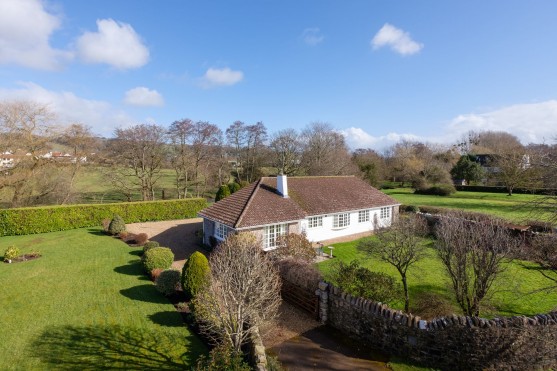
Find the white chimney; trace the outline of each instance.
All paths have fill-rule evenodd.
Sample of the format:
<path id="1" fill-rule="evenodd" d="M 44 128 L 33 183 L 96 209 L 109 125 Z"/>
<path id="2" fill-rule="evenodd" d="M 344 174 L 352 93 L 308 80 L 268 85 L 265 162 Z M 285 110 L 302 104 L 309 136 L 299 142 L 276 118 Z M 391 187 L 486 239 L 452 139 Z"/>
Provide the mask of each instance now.
<path id="1" fill-rule="evenodd" d="M 288 198 L 288 191 L 287 180 L 287 176 L 280 173 L 277 177 L 277 188 L 278 192 L 282 195 L 283 198 Z"/>

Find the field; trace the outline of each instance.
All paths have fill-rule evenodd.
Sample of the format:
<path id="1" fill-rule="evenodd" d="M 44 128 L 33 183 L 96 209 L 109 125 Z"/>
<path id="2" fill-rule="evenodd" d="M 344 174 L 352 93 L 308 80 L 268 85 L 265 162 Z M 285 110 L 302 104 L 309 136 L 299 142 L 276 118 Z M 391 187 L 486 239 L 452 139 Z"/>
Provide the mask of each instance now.
<path id="1" fill-rule="evenodd" d="M 542 220 L 546 219 L 556 212 L 553 210 L 540 210 L 538 208 L 536 213 L 532 213 L 531 203 L 541 197 L 538 195 L 516 194 L 509 196 L 503 193 L 463 192 L 460 191 L 450 196 L 440 196 L 418 195 L 412 193 L 412 189 L 408 188 L 384 189 L 383 192 L 391 196 L 404 205 L 428 206 L 459 209 L 490 214 L 518 223 L 524 223 L 529 220 Z"/>
<path id="2" fill-rule="evenodd" d="M 549 291 L 532 292 L 550 285 L 550 281 L 543 277 L 537 269 L 537 264 L 521 261 L 514 261 L 505 265 L 505 270 L 497 279 L 494 285 L 494 292 L 480 316 L 490 318 L 498 316 L 531 315 L 548 312 L 557 308 L 557 290 L 553 289 Z M 439 296 L 456 313 L 460 313 L 458 305 L 453 298 L 451 289 L 442 264 L 436 255 L 432 247 L 433 241 L 427 239 L 427 256 L 414 266 L 409 268 L 408 277 L 411 312 L 413 307 L 425 293 L 433 293 Z M 353 260 L 361 261 L 363 265 L 372 270 L 386 273 L 400 281 L 400 277 L 397 271 L 392 266 L 377 259 L 371 259 L 357 249 L 357 241 L 333 244 L 335 258 L 318 264 L 318 268 L 323 272 L 326 278 L 333 262 L 337 259 L 348 263 Z M 390 304 L 396 309 L 403 309 L 405 303 L 401 300 Z"/>
<path id="3" fill-rule="evenodd" d="M 143 274 L 138 255 L 140 248 L 131 248 L 119 240 L 104 235 L 96 228 L 14 237 L 1 237 L 0 242 L 0 255 L 11 245 L 19 246 L 21 253 L 40 252 L 43 256 L 35 260 L 10 264 L 0 263 L 0 298 L 2 304 L 0 310 L 0 368 L 28 370 L 41 369 L 189 369 L 199 355 L 206 353 L 206 347 L 185 326 L 181 317 L 170 302 L 158 293 L 152 283 Z"/>

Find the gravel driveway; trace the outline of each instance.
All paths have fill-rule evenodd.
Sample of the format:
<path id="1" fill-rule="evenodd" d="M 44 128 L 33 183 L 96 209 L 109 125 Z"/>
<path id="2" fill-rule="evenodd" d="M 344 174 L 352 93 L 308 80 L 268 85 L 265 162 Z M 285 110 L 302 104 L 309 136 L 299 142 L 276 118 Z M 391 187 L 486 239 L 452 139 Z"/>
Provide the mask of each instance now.
<path id="1" fill-rule="evenodd" d="M 205 254 L 207 253 L 200 247 L 200 239 L 196 236 L 196 232 L 202 230 L 202 218 L 195 218 L 191 219 L 186 219 L 166 221 L 137 223 L 127 224 L 127 230 L 131 233 L 146 233 L 150 240 L 157 241 L 161 246 L 168 247 L 172 250 L 175 256 L 175 260 L 172 267 L 176 269 L 181 269 L 184 264 L 186 259 L 195 251 L 199 251 Z"/>

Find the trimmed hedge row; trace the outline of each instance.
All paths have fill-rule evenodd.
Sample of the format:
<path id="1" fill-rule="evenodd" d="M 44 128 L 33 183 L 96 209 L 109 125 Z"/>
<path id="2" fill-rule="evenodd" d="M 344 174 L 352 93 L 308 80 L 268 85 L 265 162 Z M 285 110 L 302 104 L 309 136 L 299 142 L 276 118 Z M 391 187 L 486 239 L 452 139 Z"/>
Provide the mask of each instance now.
<path id="1" fill-rule="evenodd" d="M 207 200 L 200 198 L 188 199 L 120 203 L 53 206 L 26 208 L 0 209 L 0 236 L 21 235 L 67 230 L 101 225 L 102 219 L 110 219 L 116 214 L 120 215 L 127 223 L 194 218 L 200 210 L 207 207 Z"/>
<path id="2" fill-rule="evenodd" d="M 479 192 L 502 193 L 507 193 L 507 188 L 503 186 L 472 186 L 456 185 L 455 187 L 458 191 Z M 552 195 L 557 194 L 557 189 L 542 188 L 538 189 L 514 188 L 512 193 L 521 194 L 527 194 L 548 195 Z"/>

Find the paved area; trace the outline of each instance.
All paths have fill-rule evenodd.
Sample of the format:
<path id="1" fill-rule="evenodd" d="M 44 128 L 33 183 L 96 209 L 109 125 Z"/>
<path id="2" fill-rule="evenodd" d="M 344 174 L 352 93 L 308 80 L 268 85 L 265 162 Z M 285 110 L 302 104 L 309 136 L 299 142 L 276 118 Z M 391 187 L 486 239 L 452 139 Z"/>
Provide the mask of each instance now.
<path id="1" fill-rule="evenodd" d="M 286 370 L 293 371 L 320 370 L 390 370 L 387 365 L 388 357 L 384 355 L 361 348 L 360 345 L 339 332 L 329 327 L 321 325 L 306 314 L 284 302 L 280 310 L 280 315 L 277 321 L 277 327 L 262 335 L 263 341 L 270 354 L 276 355 Z"/>
<path id="2" fill-rule="evenodd" d="M 127 224 L 127 230 L 131 233 L 147 233 L 150 240 L 158 241 L 161 246 L 168 247 L 172 250 L 175 256 L 175 261 L 171 267 L 178 269 L 182 268 L 186 260 L 193 252 L 198 251 L 205 252 L 200 246 L 200 238 L 196 236 L 196 232 L 202 231 L 202 218 L 189 219 L 166 221 L 137 223 Z"/>

